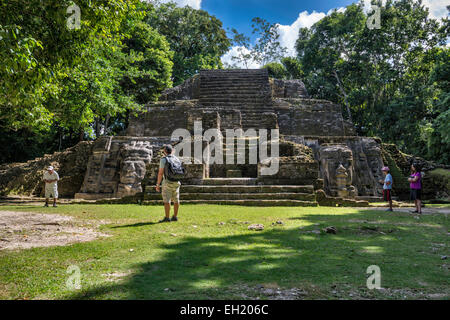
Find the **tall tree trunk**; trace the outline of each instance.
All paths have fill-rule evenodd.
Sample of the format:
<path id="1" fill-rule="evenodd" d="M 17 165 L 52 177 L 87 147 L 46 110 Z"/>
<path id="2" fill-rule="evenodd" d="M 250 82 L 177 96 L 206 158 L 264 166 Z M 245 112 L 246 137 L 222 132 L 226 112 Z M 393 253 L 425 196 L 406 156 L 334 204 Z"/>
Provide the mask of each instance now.
<path id="1" fill-rule="evenodd" d="M 110 117 L 110 116 L 108 113 L 105 120 L 104 134 L 107 135 L 108 133 L 108 128 Z"/>
<path id="2" fill-rule="evenodd" d="M 346 109 L 350 122 L 353 122 L 350 107 L 348 101 L 346 92 L 345 91 L 342 83 L 336 71 L 337 70 L 333 70 L 333 74 L 337 81 L 338 85 L 339 88 L 344 99 L 344 104 L 346 107 Z"/>
<path id="3" fill-rule="evenodd" d="M 95 119 L 95 131 L 96 139 L 99 138 L 100 134 L 100 122 L 98 117 L 96 118 Z"/>

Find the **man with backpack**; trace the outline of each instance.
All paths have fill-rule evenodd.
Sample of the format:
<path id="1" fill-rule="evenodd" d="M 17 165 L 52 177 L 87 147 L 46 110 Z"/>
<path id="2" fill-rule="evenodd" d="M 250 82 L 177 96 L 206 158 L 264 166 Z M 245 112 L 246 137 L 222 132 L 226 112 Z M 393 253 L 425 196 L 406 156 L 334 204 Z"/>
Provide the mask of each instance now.
<path id="1" fill-rule="evenodd" d="M 157 192 L 161 191 L 164 204 L 165 214 L 165 218 L 159 222 L 165 222 L 178 221 L 179 199 L 181 181 L 179 180 L 185 175 L 185 171 L 180 160 L 176 156 L 172 155 L 173 149 L 171 145 L 165 145 L 163 151 L 165 155 L 160 161 L 156 187 Z M 174 214 L 170 219 L 171 202 L 172 200 L 174 203 Z"/>

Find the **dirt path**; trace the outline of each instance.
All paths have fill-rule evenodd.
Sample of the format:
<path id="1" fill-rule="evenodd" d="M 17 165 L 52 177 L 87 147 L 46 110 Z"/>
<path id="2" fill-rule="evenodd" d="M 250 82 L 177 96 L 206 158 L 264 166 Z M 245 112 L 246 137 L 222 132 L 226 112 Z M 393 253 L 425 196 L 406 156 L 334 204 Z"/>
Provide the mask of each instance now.
<path id="1" fill-rule="evenodd" d="M 45 214 L 26 212 L 0 211 L 0 250 L 9 249 L 26 249 L 36 247 L 63 246 L 73 243 L 91 241 L 101 237 L 105 237 L 109 236 L 98 231 L 98 225 L 81 221 L 78 221 L 71 217 L 54 214 Z"/>
<path id="2" fill-rule="evenodd" d="M 446 215 L 446 216 L 450 214 L 450 208 L 441 208 L 425 207 L 423 208 L 422 209 L 422 214 L 442 214 Z M 415 210 L 415 208 L 413 207 L 399 207 L 395 208 L 396 207 L 393 208 L 394 212 L 401 212 L 413 214 L 418 215 L 415 213 L 410 212 Z M 386 211 L 386 207 L 370 207 L 369 210 L 377 210 Z"/>

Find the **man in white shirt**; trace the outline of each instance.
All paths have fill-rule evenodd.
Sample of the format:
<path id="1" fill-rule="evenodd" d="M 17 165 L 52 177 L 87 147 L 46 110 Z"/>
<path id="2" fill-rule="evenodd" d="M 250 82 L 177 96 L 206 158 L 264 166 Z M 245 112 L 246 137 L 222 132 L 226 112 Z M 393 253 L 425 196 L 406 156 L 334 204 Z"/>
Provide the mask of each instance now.
<path id="1" fill-rule="evenodd" d="M 56 203 L 58 198 L 58 192 L 57 181 L 59 180 L 59 176 L 52 166 L 49 166 L 46 172 L 44 172 L 43 179 L 45 183 L 45 195 L 46 201 L 44 207 L 48 207 L 49 198 L 53 196 L 53 207 L 57 207 Z"/>

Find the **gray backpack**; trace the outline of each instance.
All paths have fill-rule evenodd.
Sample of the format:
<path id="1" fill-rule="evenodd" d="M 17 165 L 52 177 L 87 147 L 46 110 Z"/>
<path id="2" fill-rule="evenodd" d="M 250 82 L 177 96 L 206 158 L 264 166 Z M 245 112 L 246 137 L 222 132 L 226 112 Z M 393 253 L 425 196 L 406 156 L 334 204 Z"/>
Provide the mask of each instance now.
<path id="1" fill-rule="evenodd" d="M 170 155 L 163 158 L 167 159 L 166 160 L 166 162 L 164 170 L 164 175 L 167 180 L 170 181 L 174 182 L 182 180 L 186 175 L 186 171 L 182 164 L 182 163 L 176 156 Z"/>

